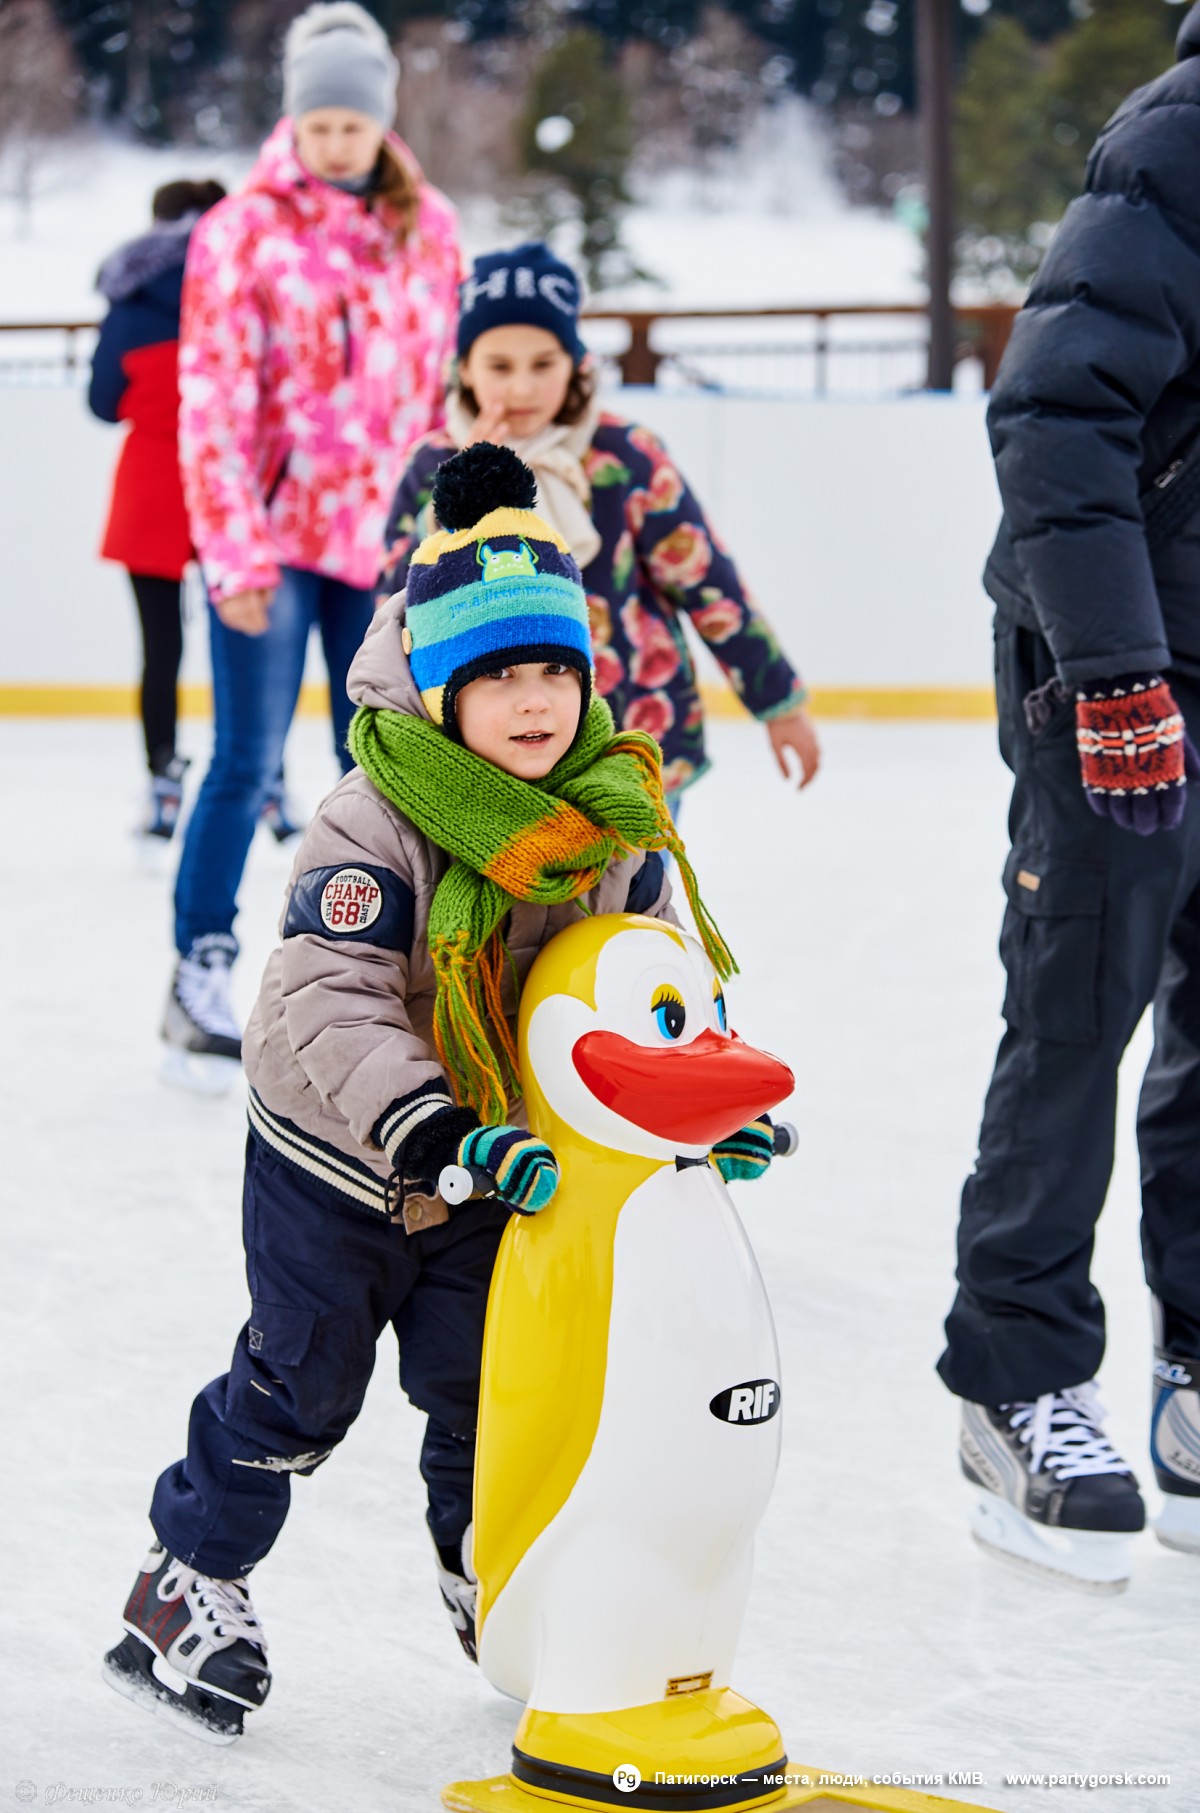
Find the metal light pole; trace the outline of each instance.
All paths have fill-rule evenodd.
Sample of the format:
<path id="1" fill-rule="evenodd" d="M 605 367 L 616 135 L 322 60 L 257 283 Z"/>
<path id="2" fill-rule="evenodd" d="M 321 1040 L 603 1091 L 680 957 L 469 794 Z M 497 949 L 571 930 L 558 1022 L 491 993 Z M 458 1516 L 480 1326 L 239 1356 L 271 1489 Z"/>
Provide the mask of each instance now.
<path id="1" fill-rule="evenodd" d="M 929 297 L 929 362 L 927 386 L 930 390 L 950 390 L 953 378 L 955 328 L 950 296 L 953 254 L 954 226 L 951 114 L 954 0 L 916 0 L 917 95 L 928 210 L 926 250 Z"/>

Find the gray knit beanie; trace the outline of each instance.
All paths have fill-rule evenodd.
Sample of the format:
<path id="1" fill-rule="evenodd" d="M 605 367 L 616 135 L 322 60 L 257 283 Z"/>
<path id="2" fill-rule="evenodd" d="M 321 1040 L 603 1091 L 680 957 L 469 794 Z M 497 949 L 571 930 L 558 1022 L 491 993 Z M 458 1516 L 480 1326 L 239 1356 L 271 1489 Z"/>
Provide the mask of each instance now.
<path id="1" fill-rule="evenodd" d="M 289 25 L 284 48 L 284 111 L 292 120 L 321 107 L 344 107 L 368 116 L 386 130 L 394 123 L 399 66 L 380 25 L 355 0 L 335 0 L 331 3 L 312 5 Z"/>

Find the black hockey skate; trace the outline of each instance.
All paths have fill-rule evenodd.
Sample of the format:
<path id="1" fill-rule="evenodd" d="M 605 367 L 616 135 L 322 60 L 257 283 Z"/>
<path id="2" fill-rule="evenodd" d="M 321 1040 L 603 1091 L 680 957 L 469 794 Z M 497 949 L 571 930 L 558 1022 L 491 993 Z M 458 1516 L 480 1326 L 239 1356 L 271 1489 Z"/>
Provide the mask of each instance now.
<path id="1" fill-rule="evenodd" d="M 237 942 L 229 935 L 213 934 L 197 940 L 186 955 L 178 959 L 165 1009 L 161 1032 L 166 1048 L 162 1071 L 164 1080 L 181 1087 L 209 1094 L 223 1093 L 240 1077 L 241 1035 L 233 1014 L 230 996 L 230 971 L 237 952 Z"/>
<path id="2" fill-rule="evenodd" d="M 105 1680 L 126 1697 L 183 1720 L 196 1736 L 215 1744 L 231 1744 L 242 1734 L 244 1713 L 260 1706 L 269 1692 L 271 1677 L 266 1660 L 266 1643 L 244 1579 L 217 1581 L 181 1564 L 155 1543 L 141 1567 L 124 1612 L 125 1638 L 104 1657 Z"/>
<path id="3" fill-rule="evenodd" d="M 460 1543 L 448 1546 L 435 1545 L 438 1559 L 438 1580 L 443 1600 L 459 1640 L 468 1659 L 477 1664 L 476 1621 L 478 1583 L 471 1564 L 473 1526 L 469 1526 Z"/>
<path id="4" fill-rule="evenodd" d="M 1102 1433 L 1104 1411 L 1092 1382 L 1031 1400 L 990 1407 L 963 1402 L 959 1457 L 963 1473 L 979 1489 L 971 1531 L 979 1545 L 1004 1560 L 1096 1593 L 1124 1591 L 1130 1575 L 1129 1537 L 1145 1527 L 1145 1510 L 1134 1474 Z"/>

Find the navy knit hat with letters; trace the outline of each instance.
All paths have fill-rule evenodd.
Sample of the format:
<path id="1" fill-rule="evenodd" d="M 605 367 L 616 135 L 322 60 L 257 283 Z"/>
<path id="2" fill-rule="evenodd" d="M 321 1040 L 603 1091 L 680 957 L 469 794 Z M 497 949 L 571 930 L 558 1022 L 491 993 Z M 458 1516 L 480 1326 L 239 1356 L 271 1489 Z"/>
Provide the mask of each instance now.
<path id="1" fill-rule="evenodd" d="M 510 325 L 528 325 L 544 328 L 557 338 L 578 364 L 587 352 L 578 332 L 577 321 L 582 298 L 580 282 L 569 266 L 555 256 L 544 242 L 535 241 L 475 259 L 470 276 L 461 285 L 457 353 L 462 360 L 478 337 L 493 328 Z"/>

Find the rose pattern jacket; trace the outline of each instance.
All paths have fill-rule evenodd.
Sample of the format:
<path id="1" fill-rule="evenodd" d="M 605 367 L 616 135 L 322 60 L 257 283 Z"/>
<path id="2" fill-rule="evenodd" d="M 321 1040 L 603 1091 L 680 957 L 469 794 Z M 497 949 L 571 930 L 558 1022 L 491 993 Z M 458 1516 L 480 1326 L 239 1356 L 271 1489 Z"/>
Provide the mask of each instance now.
<path id="1" fill-rule="evenodd" d="M 410 446 L 440 421 L 444 369 L 453 345 L 461 264 L 455 211 L 439 192 L 421 180 L 418 218 L 406 241 L 398 245 L 386 210 L 310 175 L 295 152 L 291 122 L 284 118 L 268 139 L 244 189 L 205 214 L 192 233 L 185 276 L 180 344 L 180 462 L 193 536 L 210 593 L 215 599 L 278 583 L 280 565 L 303 567 L 363 588 L 373 585 L 389 500 Z M 388 134 L 389 146 L 416 171 L 415 161 L 398 137 Z"/>
<path id="2" fill-rule="evenodd" d="M 664 445 L 648 430 L 604 412 L 584 462 L 592 489 L 591 513 L 603 545 L 582 575 L 589 603 L 598 691 L 606 698 L 619 726 L 648 731 L 664 750 L 664 784 L 671 794 L 688 787 L 707 770 L 703 711 L 692 654 L 682 628 L 685 615 L 710 648 L 748 711 L 764 721 L 797 709 L 807 694 Z M 389 513 L 380 596 L 402 589 L 411 553 L 430 526 L 428 507 L 434 471 L 456 449 L 444 431 L 430 434 L 414 448 Z"/>

